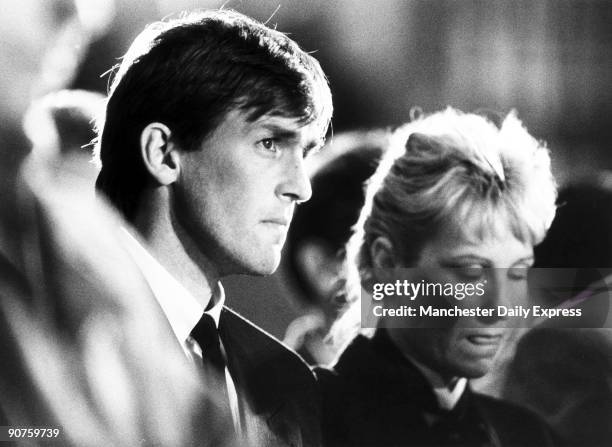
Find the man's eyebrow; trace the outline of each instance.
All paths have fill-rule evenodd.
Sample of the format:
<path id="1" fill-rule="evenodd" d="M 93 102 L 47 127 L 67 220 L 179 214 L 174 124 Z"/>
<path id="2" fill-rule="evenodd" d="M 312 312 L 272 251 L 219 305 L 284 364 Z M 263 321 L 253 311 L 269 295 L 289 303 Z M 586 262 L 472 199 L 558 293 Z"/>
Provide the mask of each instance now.
<path id="1" fill-rule="evenodd" d="M 273 133 L 276 138 L 280 138 L 289 140 L 290 139 L 297 139 L 298 132 L 295 130 L 288 129 L 282 126 L 273 124 L 262 124 L 261 127 Z"/>

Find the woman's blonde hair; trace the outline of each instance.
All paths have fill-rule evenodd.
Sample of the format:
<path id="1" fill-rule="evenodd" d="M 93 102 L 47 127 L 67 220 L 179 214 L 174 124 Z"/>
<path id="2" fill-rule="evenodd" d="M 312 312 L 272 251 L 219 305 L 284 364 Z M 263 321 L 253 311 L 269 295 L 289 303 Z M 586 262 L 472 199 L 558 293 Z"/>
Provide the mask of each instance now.
<path id="1" fill-rule="evenodd" d="M 549 152 L 543 144 L 530 135 L 513 111 L 498 126 L 482 115 L 462 112 L 450 107 L 443 111 L 420 117 L 399 128 L 392 137 L 391 146 L 368 184 L 365 203 L 347 246 L 348 294 L 355 301 L 360 295 L 361 283 L 371 278 L 373 268 L 370 249 L 376 238 L 385 237 L 391 242 L 397 255 L 408 268 L 417 261 L 422 249 L 437 233 L 444 224 L 456 225 L 471 232 L 468 236 L 480 238 L 508 227 L 517 239 L 535 246 L 542 240 L 555 214 L 556 185 L 551 172 Z M 350 305 L 353 309 L 337 324 L 340 328 L 347 325 L 345 319 L 355 328 L 360 305 Z"/>

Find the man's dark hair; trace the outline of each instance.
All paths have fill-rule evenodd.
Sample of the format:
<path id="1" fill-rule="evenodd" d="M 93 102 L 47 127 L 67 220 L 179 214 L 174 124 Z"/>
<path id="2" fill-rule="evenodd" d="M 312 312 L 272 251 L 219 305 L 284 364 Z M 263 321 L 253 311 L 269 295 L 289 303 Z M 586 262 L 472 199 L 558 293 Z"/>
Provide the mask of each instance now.
<path id="1" fill-rule="evenodd" d="M 218 10 L 193 13 L 185 17 L 151 24 L 136 38 L 122 62 L 113 80 L 103 122 L 98 125 L 97 151 L 102 167 L 96 185 L 124 215 L 128 221 L 132 220 L 148 177 L 140 155 L 140 134 L 150 122 L 160 122 L 171 128 L 173 141 L 184 151 L 196 150 L 204 139 L 220 124 L 228 112 L 238 108 L 248 113 L 248 119 L 253 121 L 266 114 L 297 118 L 303 125 L 317 120 L 323 137 L 331 117 L 331 93 L 319 63 L 285 35 L 234 11 Z"/>

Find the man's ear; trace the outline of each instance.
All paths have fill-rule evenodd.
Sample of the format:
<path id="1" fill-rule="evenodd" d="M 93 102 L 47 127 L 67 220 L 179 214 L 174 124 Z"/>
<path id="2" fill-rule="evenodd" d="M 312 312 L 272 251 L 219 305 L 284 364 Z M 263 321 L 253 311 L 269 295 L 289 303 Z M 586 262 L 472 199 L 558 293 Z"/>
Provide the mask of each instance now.
<path id="1" fill-rule="evenodd" d="M 154 179 L 161 185 L 169 185 L 177 180 L 180 172 L 180 158 L 176 147 L 171 141 L 171 131 L 167 126 L 161 123 L 155 122 L 147 125 L 143 130 L 140 137 L 140 142 L 141 154 L 145 167 Z"/>
<path id="2" fill-rule="evenodd" d="M 397 265 L 397 260 L 392 242 L 387 237 L 380 236 L 374 240 L 370 248 L 370 254 L 374 269 L 394 269 Z"/>

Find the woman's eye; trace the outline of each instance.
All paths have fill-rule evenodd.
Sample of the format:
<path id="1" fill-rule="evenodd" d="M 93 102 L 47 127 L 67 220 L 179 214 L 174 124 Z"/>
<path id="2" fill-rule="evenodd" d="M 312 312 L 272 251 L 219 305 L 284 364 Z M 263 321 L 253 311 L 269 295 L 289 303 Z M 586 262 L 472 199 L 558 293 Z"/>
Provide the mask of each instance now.
<path id="1" fill-rule="evenodd" d="M 485 271 L 484 266 L 477 264 L 473 264 L 464 266 L 459 266 L 455 269 L 459 275 L 465 279 L 476 280 L 480 278 L 484 275 Z"/>
<path id="2" fill-rule="evenodd" d="M 529 266 L 516 266 L 518 267 L 513 267 L 508 269 L 508 276 L 510 279 L 517 280 L 523 280 L 527 278 L 529 270 Z"/>

